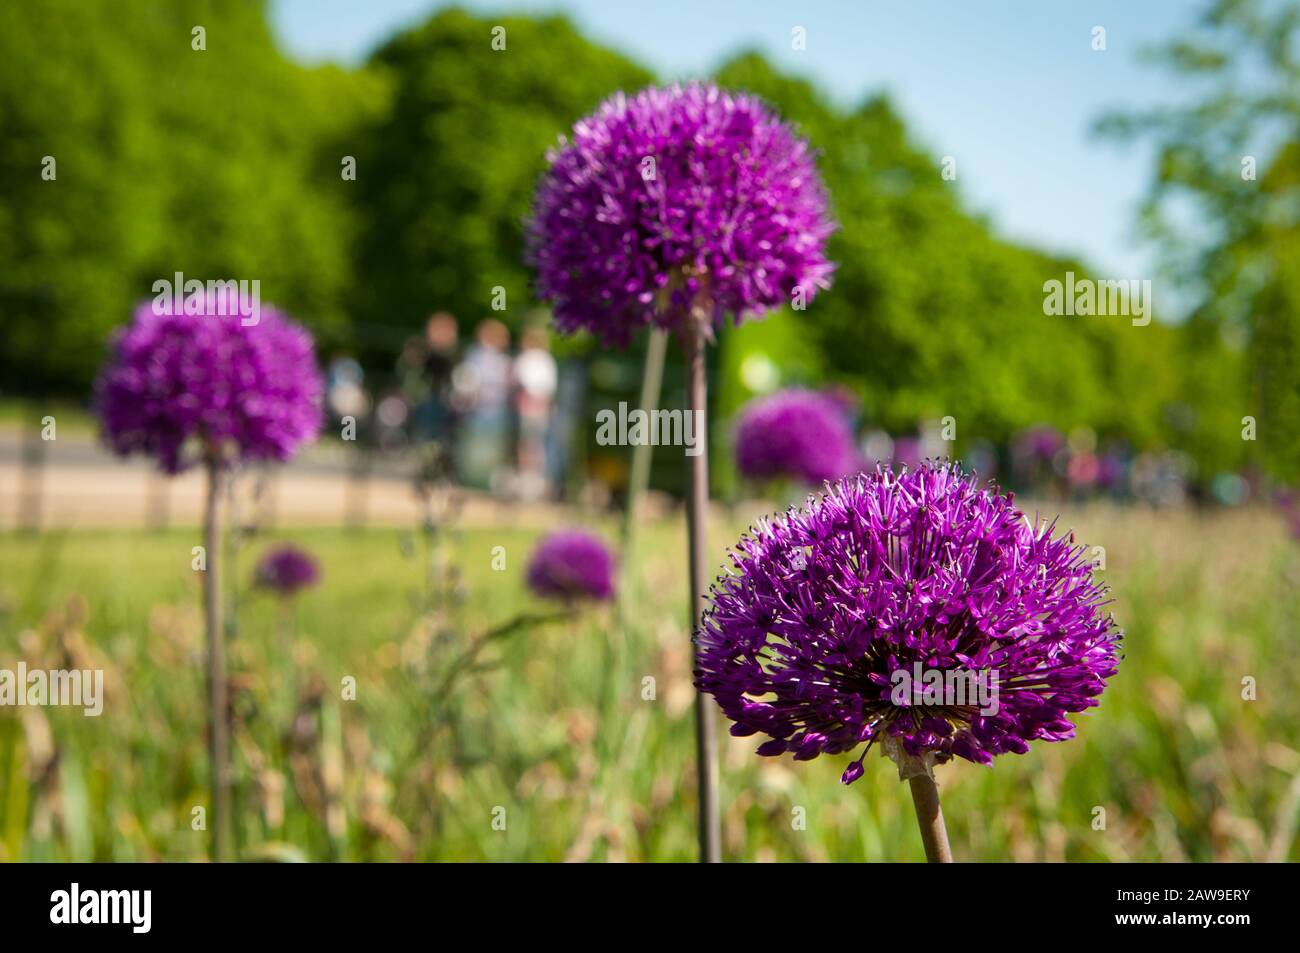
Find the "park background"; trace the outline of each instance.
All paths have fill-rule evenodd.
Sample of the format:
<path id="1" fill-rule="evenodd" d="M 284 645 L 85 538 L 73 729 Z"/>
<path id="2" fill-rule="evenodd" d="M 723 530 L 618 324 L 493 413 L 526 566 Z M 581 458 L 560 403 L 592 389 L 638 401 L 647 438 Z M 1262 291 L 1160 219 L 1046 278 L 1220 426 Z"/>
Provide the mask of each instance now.
<path id="1" fill-rule="evenodd" d="M 244 277 L 314 333 L 321 362 L 348 357 L 364 369 L 370 404 L 404 393 L 401 353 L 435 310 L 455 314 L 465 338 L 487 316 L 519 333 L 544 317 L 523 262 L 523 225 L 548 146 L 609 93 L 700 75 L 763 96 L 814 143 L 840 228 L 831 241 L 836 286 L 807 308 L 724 331 L 711 353 L 715 561 L 754 518 L 795 496 L 746 485 L 731 470 L 728 422 L 749 399 L 787 385 L 832 388 L 852 403 L 862 435 L 969 460 L 1101 547 L 1129 657 L 1077 740 L 983 768 L 954 764 L 943 779 L 956 855 L 984 860 L 1292 860 L 1300 801 L 1295 501 L 1288 488 L 1300 481 L 1300 273 L 1296 272 L 1300 96 L 1295 4 L 1228 0 L 1161 5 L 1159 13 L 1071 3 L 1049 16 L 1015 4 L 954 22 L 945 3 L 918 4 L 904 23 L 862 23 L 854 5 L 819 4 L 809 17 L 760 4 L 753 21 L 675 9 L 559 14 L 402 3 L 365 50 L 320 63 L 306 21 L 355 34 L 346 5 L 197 2 L 109 4 L 47 1 L 5 5 L 0 23 L 0 665 L 19 657 L 106 669 L 110 690 L 104 718 L 55 709 L 0 712 L 0 859 L 193 859 L 205 854 L 188 816 L 203 787 L 199 590 L 189 563 L 198 520 L 198 485 L 111 460 L 96 446 L 91 386 L 112 335 L 160 277 Z M 546 500 L 521 502 L 488 486 L 429 489 L 417 440 L 373 425 L 356 444 L 326 437 L 297 464 L 245 473 L 231 545 L 240 851 L 269 859 L 689 859 L 693 849 L 689 658 L 678 494 L 684 459 L 672 449 L 656 452 L 641 540 L 625 558 L 625 601 L 563 624 L 541 623 L 494 643 L 452 693 L 442 690 L 449 659 L 531 602 L 521 574 L 532 541 L 548 526 L 579 523 L 617 539 L 630 452 L 596 445 L 594 413 L 638 397 L 645 342 L 616 355 L 585 339 L 554 339 L 562 379 L 580 384 L 562 484 Z M 724 849 L 730 859 L 918 859 L 920 850 L 887 764 L 846 790 L 833 763 L 759 763 L 738 738 L 723 755 Z M 1156 320 L 1045 315 L 1043 284 L 1075 277 L 1154 280 Z M 252 586 L 251 565 L 272 541 L 295 541 L 321 559 L 323 584 L 285 605 Z M 858 89 L 852 59 L 921 57 L 925 35 L 940 37 L 929 88 Z M 899 101 L 962 96 L 964 74 L 1002 76 L 918 132 Z M 624 51 L 706 31 L 722 50 L 702 66 Z M 662 406 L 682 406 L 684 374 L 670 347 Z M 837 36 L 839 72 L 805 68 Z M 1118 93 L 1110 106 L 1078 108 L 1096 86 Z M 341 676 L 358 679 L 356 702 L 337 699 Z M 960 129 L 934 128 L 959 114 L 984 118 Z M 514 820 L 504 832 L 490 824 L 497 805 Z M 43 157 L 57 157 L 57 179 L 41 178 Z M 58 440 L 41 440 L 45 417 L 58 421 Z M 1256 679 L 1258 698 L 1243 700 L 1242 677 Z M 1039 116 L 1040 131 L 999 118 Z M 1009 177 L 1022 200 L 1003 207 Z M 956 440 L 935 439 L 950 415 Z M 1027 68 L 992 69 L 1008 54 Z"/>

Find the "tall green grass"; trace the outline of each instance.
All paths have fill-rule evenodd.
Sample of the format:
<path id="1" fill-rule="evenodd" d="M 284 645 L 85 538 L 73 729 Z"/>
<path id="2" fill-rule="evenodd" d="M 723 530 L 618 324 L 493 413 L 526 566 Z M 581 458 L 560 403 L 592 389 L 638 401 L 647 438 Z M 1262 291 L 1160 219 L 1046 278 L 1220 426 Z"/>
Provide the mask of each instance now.
<path id="1" fill-rule="evenodd" d="M 433 688 L 474 636 L 536 605 L 521 583 L 534 533 L 516 529 L 469 529 L 444 541 L 460 579 L 430 567 L 421 533 L 288 530 L 248 540 L 239 552 L 238 630 L 233 634 L 237 838 L 243 858 L 277 860 L 691 860 L 695 853 L 689 655 L 685 637 L 684 538 L 676 519 L 646 528 L 625 623 L 607 606 L 494 641 L 448 697 Z M 1003 861 L 1295 860 L 1300 792 L 1300 549 L 1267 512 L 1200 513 L 1087 506 L 1067 514 L 1082 539 L 1104 547 L 1115 612 L 1126 631 L 1125 661 L 1098 709 L 1078 717 L 1078 739 L 1000 758 L 992 770 L 959 762 L 938 773 L 954 852 L 959 859 Z M 54 532 L 40 537 L 0 536 L 0 666 L 103 667 L 109 696 L 103 716 L 89 719 L 75 709 L 0 709 L 0 860 L 201 860 L 207 836 L 191 829 L 191 810 L 206 799 L 199 579 L 190 567 L 195 532 Z M 723 748 L 724 851 L 736 860 L 923 860 L 907 794 L 890 762 L 871 757 L 866 776 L 848 789 L 838 784 L 843 759 L 759 760 L 752 739 L 726 739 Z M 288 607 L 248 588 L 253 561 L 271 540 L 288 538 L 311 549 L 323 561 L 324 583 Z M 718 563 L 741 525 L 711 530 Z M 506 570 L 492 570 L 495 546 L 506 547 Z M 1257 681 L 1257 700 L 1241 698 L 1246 675 Z M 356 700 L 341 697 L 346 677 L 356 679 Z"/>

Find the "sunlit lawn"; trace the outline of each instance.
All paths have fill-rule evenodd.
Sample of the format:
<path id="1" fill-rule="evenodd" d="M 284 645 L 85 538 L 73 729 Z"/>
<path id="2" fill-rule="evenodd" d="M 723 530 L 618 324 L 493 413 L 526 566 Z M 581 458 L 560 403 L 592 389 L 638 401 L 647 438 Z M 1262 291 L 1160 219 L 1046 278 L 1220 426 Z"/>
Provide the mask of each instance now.
<path id="1" fill-rule="evenodd" d="M 462 578 L 450 580 L 421 534 L 391 530 L 278 532 L 245 541 L 238 553 L 237 629 L 232 638 L 240 854 L 271 859 L 689 860 L 693 855 L 694 786 L 683 541 L 676 519 L 646 529 L 625 622 L 608 606 L 492 641 L 448 696 L 437 691 L 449 666 L 474 636 L 524 611 L 546 611 L 521 586 L 533 532 L 479 529 L 445 535 L 445 551 Z M 992 771 L 960 762 L 939 775 L 955 855 L 972 860 L 1160 860 L 1295 859 L 1300 786 L 1300 595 L 1300 549 L 1267 512 L 1195 514 L 1092 506 L 1068 514 L 1081 539 L 1102 545 L 1128 656 L 1098 709 L 1080 717 L 1077 740 L 1000 758 Z M 191 811 L 207 797 L 198 576 L 190 567 L 196 532 L 103 532 L 0 537 L 0 666 L 104 668 L 109 698 L 101 718 L 54 708 L 0 709 L 0 859 L 202 860 L 207 840 L 191 827 Z M 907 794 L 890 763 L 872 757 L 865 779 L 847 789 L 837 783 L 845 759 L 763 760 L 752 756 L 755 739 L 726 739 L 722 774 L 727 859 L 922 860 Z M 253 562 L 271 539 L 292 539 L 320 556 L 325 581 L 290 608 L 248 588 Z M 718 560 L 750 514 L 740 514 L 711 532 Z M 1245 676 L 1256 679 L 1257 700 L 1241 698 Z M 505 547 L 506 568 L 492 569 L 496 546 Z M 356 679 L 356 700 L 342 698 L 348 677 Z"/>

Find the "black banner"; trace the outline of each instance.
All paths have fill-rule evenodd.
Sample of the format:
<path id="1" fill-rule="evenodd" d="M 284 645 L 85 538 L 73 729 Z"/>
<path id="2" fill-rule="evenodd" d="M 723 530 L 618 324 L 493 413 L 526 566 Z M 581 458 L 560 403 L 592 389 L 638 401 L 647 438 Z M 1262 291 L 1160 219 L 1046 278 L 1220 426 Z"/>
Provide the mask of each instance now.
<path id="1" fill-rule="evenodd" d="M 0 868 L 6 937 L 110 938 L 127 943 L 155 940 L 322 939 L 373 938 L 377 932 L 428 930 L 430 921 L 490 924 L 495 936 L 515 928 L 536 935 L 567 932 L 590 916 L 646 917 L 664 929 L 677 914 L 699 921 L 698 890 L 708 890 L 710 908 L 729 917 L 772 917 L 771 900 L 781 897 L 793 927 L 804 921 L 856 920 L 873 939 L 906 941 L 929 929 L 995 930 L 1029 937 L 1034 929 L 1073 939 L 1130 933 L 1227 943 L 1261 927 L 1275 931 L 1290 920 L 1283 912 L 1293 871 L 1284 865 L 1014 865 L 1010 864 L 842 869 L 800 868 L 775 871 L 764 865 L 662 869 L 652 866 L 624 866 L 596 871 L 578 865 L 547 871 L 536 865 L 223 865 L 11 865 Z M 687 912 L 672 890 L 691 881 Z"/>

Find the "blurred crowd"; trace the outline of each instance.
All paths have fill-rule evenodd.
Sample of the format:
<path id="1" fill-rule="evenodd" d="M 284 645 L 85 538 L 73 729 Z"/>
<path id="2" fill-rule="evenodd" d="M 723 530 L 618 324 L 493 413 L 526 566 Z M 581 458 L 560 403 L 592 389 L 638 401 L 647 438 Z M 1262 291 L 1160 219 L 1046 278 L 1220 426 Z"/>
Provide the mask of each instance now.
<path id="1" fill-rule="evenodd" d="M 1079 426 L 1065 432 L 1045 423 L 1021 429 L 1005 440 L 957 439 L 955 417 L 927 423 L 911 433 L 892 434 L 863 420 L 860 402 L 845 388 L 833 388 L 815 392 L 794 388 L 753 399 L 740 410 L 734 436 L 740 475 L 758 482 L 781 471 L 810 485 L 879 465 L 915 467 L 925 460 L 955 458 L 984 479 L 996 482 L 1006 489 L 1054 500 L 1102 498 L 1160 506 L 1199 504 L 1239 506 L 1252 501 L 1268 502 L 1274 491 L 1260 472 L 1228 470 L 1206 473 L 1189 454 L 1174 449 L 1136 450 L 1123 439 L 1102 438 L 1091 427 Z M 1278 498 L 1300 526 L 1300 494 L 1288 493 Z M 785 458 L 784 466 L 753 467 L 752 461 L 774 456 Z M 844 422 L 842 435 L 823 419 L 829 415 Z M 791 430 L 811 436 L 802 442 L 790 439 Z M 827 448 L 838 441 L 846 444 L 833 453 Z M 806 466 L 811 459 L 820 462 L 813 473 Z"/>
<path id="2" fill-rule="evenodd" d="M 599 460 L 588 458 L 580 430 L 589 377 L 581 362 L 557 362 L 542 318 L 528 323 L 514 336 L 505 323 L 490 317 L 477 322 L 468 341 L 454 316 L 440 311 L 427 318 L 423 334 L 405 340 L 389 375 L 367 371 L 351 356 L 335 357 L 327 367 L 327 404 L 338 433 L 361 448 L 390 458 L 419 453 L 425 475 L 526 502 L 562 497 L 576 445 L 593 481 L 601 482 Z M 1045 423 L 1025 428 L 1005 440 L 952 439 L 939 420 L 907 433 L 889 433 L 865 420 L 857 396 L 842 386 L 815 392 L 832 415 L 844 419 L 847 445 L 838 474 L 882 463 L 912 467 L 926 459 L 955 457 L 982 477 L 1019 492 L 1057 500 L 1103 498 L 1165 506 L 1208 503 L 1234 507 L 1274 495 L 1261 474 L 1244 471 L 1202 472 L 1189 454 L 1174 449 L 1136 450 L 1124 440 L 1102 437 L 1086 425 L 1063 431 Z M 799 453 L 784 431 L 810 428 L 793 391 L 784 391 L 770 411 L 775 432 L 765 435 L 761 427 L 750 436 L 751 457 L 765 440 L 779 456 Z M 1277 499 L 1300 528 L 1300 493 Z M 752 415 L 765 400 L 755 398 L 737 416 Z M 624 475 L 620 468 L 608 490 L 614 492 Z M 826 439 L 815 439 L 824 457 Z M 811 485 L 835 475 L 820 474 Z"/>
<path id="3" fill-rule="evenodd" d="M 334 358 L 327 370 L 327 404 L 345 440 L 352 439 L 387 456 L 414 449 L 423 452 L 435 477 L 525 500 L 551 498 L 563 484 L 568 430 L 560 420 L 561 373 L 543 324 L 526 325 L 515 343 L 506 324 L 493 318 L 479 321 L 469 342 L 464 344 L 456 317 L 443 311 L 428 317 L 423 336 L 409 338 L 400 350 L 391 378 L 369 381 L 360 364 L 350 357 Z"/>
<path id="4" fill-rule="evenodd" d="M 1239 506 L 1265 493 L 1264 481 L 1257 475 L 1236 472 L 1200 473 L 1190 455 L 1176 450 L 1136 451 L 1123 440 L 1100 440 L 1094 430 L 1084 426 L 1064 432 L 1045 424 L 1022 429 L 1003 447 L 986 440 L 974 440 L 957 456 L 983 478 L 997 481 L 1006 488 L 1054 499 L 1082 499 L 1102 497 L 1161 506 L 1206 503 Z M 863 455 L 870 462 L 892 462 L 894 466 L 915 465 L 925 458 L 953 456 L 952 444 L 944 441 L 937 427 L 894 438 L 882 431 L 869 432 L 862 440 Z"/>

